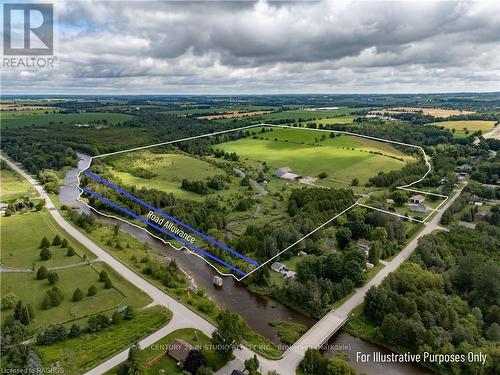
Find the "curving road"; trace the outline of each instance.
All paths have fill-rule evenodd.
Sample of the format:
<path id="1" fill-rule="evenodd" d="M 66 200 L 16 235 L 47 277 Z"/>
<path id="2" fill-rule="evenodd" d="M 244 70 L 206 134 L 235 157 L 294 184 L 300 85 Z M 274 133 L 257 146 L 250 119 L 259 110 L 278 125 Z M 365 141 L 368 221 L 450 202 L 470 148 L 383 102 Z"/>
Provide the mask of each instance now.
<path id="1" fill-rule="evenodd" d="M 216 327 L 158 288 L 141 277 L 104 250 L 67 222 L 61 215 L 52 201 L 50 197 L 39 183 L 19 166 L 4 156 L 0 156 L 10 167 L 29 181 L 34 187 L 42 198 L 45 199 L 46 205 L 50 213 L 60 227 L 72 237 L 81 243 L 96 255 L 100 261 L 105 262 L 116 271 L 124 278 L 150 296 L 153 300 L 153 304 L 163 305 L 173 312 L 173 317 L 169 324 L 143 340 L 139 343 L 141 348 L 148 346 L 169 333 L 181 328 L 195 328 L 210 336 Z M 101 364 L 87 373 L 89 375 L 96 375 L 101 374 L 114 367 L 127 359 L 128 349 L 127 349 Z"/>
<path id="2" fill-rule="evenodd" d="M 357 289 L 354 295 L 338 308 L 329 312 L 309 330 L 288 350 L 284 353 L 283 358 L 277 361 L 269 360 L 258 356 L 261 367 L 261 374 L 274 369 L 283 375 L 293 375 L 308 347 L 317 347 L 322 344 L 337 330 L 344 324 L 353 309 L 363 302 L 364 296 L 370 287 L 379 285 L 387 275 L 397 269 L 411 254 L 415 249 L 419 239 L 435 230 L 443 229 L 438 225 L 442 214 L 455 200 L 461 192 L 461 188 L 437 211 L 434 216 L 408 245 L 373 278 L 364 286 Z M 138 275 L 93 242 L 69 224 L 59 213 L 48 195 L 38 183 L 18 166 L 7 158 L 0 156 L 4 160 L 17 172 L 27 179 L 36 189 L 41 197 L 45 199 L 48 210 L 59 225 L 70 235 L 79 241 L 99 258 L 117 271 L 126 279 L 148 294 L 156 304 L 165 306 L 173 311 L 173 318 L 169 324 L 140 342 L 142 348 L 152 344 L 169 333 L 181 328 L 191 327 L 199 330 L 210 336 L 215 329 L 213 325 Z M 235 351 L 235 359 L 218 371 L 217 375 L 229 375 L 234 368 L 243 369 L 243 361 L 254 356 L 254 352 L 244 347 Z M 87 373 L 94 375 L 101 374 L 116 366 L 126 360 L 128 352 L 128 348 Z"/>
<path id="3" fill-rule="evenodd" d="M 349 317 L 352 310 L 357 306 L 362 303 L 365 295 L 370 287 L 379 285 L 388 275 L 399 267 L 412 253 L 415 249 L 420 238 L 434 231 L 444 229 L 439 226 L 440 219 L 443 213 L 456 199 L 459 195 L 463 187 L 462 187 L 437 211 L 435 215 L 409 244 L 391 261 L 386 264 L 384 268 L 377 273 L 375 277 L 362 287 L 357 289 L 354 295 L 338 308 L 330 311 L 301 337 L 290 349 L 286 351 L 282 359 L 278 361 L 272 361 L 259 358 L 261 366 L 261 374 L 271 370 L 276 370 L 283 375 L 290 375 L 295 374 L 296 369 L 303 357 L 307 348 L 320 346 L 331 337 L 332 333 L 338 330 Z M 230 374 L 231 369 L 237 368 L 242 369 L 244 360 L 253 356 L 253 352 L 245 348 L 235 353 L 235 359 L 216 373 L 222 375 Z"/>

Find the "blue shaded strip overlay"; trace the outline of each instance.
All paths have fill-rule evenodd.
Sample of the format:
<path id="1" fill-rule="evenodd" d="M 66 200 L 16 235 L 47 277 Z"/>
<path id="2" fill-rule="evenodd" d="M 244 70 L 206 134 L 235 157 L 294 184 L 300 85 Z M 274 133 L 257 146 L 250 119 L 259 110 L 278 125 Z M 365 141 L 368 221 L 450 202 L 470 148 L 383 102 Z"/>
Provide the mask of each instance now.
<path id="1" fill-rule="evenodd" d="M 239 269 L 233 266 L 213 255 L 197 247 L 185 240 L 176 236 L 153 223 L 135 214 L 115 203 L 95 192 L 84 187 L 81 187 L 83 191 L 101 200 L 111 206 L 143 222 L 149 226 L 177 240 L 182 243 L 186 246 L 191 248 L 203 255 L 216 261 L 221 264 L 242 275 L 246 277 L 246 273 Z"/>
<path id="2" fill-rule="evenodd" d="M 234 250 L 219 242 L 213 238 L 197 230 L 177 219 L 162 211 L 142 200 L 138 198 L 117 186 L 102 178 L 92 173 L 87 170 L 82 171 L 90 177 L 100 182 L 108 187 L 137 202 L 161 215 L 171 220 L 177 224 L 195 233 L 210 242 L 218 246 L 236 256 L 256 266 L 259 266 L 259 263 L 245 256 Z"/>

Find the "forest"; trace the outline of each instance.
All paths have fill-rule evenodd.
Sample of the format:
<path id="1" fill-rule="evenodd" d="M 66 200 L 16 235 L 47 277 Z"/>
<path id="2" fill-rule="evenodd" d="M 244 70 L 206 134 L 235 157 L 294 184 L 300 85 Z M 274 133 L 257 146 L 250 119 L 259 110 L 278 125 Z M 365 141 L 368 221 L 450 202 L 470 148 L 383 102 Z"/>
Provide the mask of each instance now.
<path id="1" fill-rule="evenodd" d="M 420 240 L 417 248 L 411 259 L 390 275 L 380 286 L 370 288 L 365 298 L 363 316 L 371 324 L 377 327 L 370 338 L 402 351 L 461 354 L 469 351 L 487 353 L 489 358 L 484 366 L 478 363 L 466 362 L 462 363 L 450 362 L 439 364 L 427 364 L 441 373 L 486 374 L 497 374 L 500 370 L 497 345 L 500 338 L 500 269 L 499 265 L 500 227 L 481 222 L 474 230 L 456 226 L 451 227 L 450 232 L 441 232 L 429 235 Z"/>

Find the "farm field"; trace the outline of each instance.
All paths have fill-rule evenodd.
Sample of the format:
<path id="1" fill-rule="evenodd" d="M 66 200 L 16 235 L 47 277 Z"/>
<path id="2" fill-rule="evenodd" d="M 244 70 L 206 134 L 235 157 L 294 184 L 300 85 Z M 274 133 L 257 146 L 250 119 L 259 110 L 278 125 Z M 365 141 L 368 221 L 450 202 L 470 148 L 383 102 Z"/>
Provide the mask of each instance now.
<path id="1" fill-rule="evenodd" d="M 423 114 L 441 118 L 445 118 L 456 115 L 463 115 L 475 113 L 471 111 L 460 110 L 456 110 L 440 108 L 435 108 L 413 107 L 398 107 L 396 108 L 385 108 L 371 111 L 371 113 L 378 114 L 389 113 L 387 114 L 394 113 L 417 113 L 421 111 Z"/>
<path id="2" fill-rule="evenodd" d="M 38 126 L 43 126 L 62 123 L 66 124 L 79 123 L 94 123 L 98 121 L 106 121 L 111 124 L 125 121 L 131 118 L 132 116 L 126 114 L 116 113 L 102 113 L 96 112 L 74 113 L 67 114 L 59 113 L 51 113 L 45 114 L 45 110 L 26 110 L 22 111 L 16 111 L 0 112 L 1 126 L 3 128 L 11 128 L 24 127 L 33 125 Z"/>
<path id="3" fill-rule="evenodd" d="M 276 120 L 289 119 L 297 121 L 298 120 L 308 121 L 314 119 L 332 118 L 337 117 L 340 115 L 349 115 L 353 112 L 361 110 L 361 108 L 356 108 L 340 107 L 339 109 L 333 110 L 318 111 L 304 110 L 291 110 L 273 113 L 261 116 L 262 120 Z"/>
<path id="4" fill-rule="evenodd" d="M 182 109 L 163 111 L 160 113 L 181 116 L 186 116 L 201 115 L 209 113 L 218 113 L 236 111 L 244 112 L 257 111 L 272 111 L 276 109 L 275 107 L 263 106 L 224 106 L 220 107 L 204 108 L 199 108 L 187 107 Z"/>
<path id="5" fill-rule="evenodd" d="M 106 359 L 130 346 L 135 342 L 164 326 L 171 320 L 172 312 L 162 307 L 157 306 L 138 311 L 134 319 L 130 321 L 125 321 L 118 325 L 111 325 L 98 333 L 90 334 L 84 334 L 76 338 L 69 339 L 49 346 L 37 346 L 37 352 L 39 353 L 43 363 L 47 366 L 57 361 L 60 361 L 60 366 L 65 369 L 65 374 L 81 374 L 102 362 Z"/>
<path id="6" fill-rule="evenodd" d="M 318 125 L 322 125 L 341 124 L 352 124 L 357 116 L 351 115 L 345 115 L 347 116 L 329 117 L 315 120 L 311 121 L 314 122 Z M 299 124 L 304 125 L 308 123 L 308 121 Z M 317 112 L 310 112 L 313 113 L 319 113 Z"/>
<path id="7" fill-rule="evenodd" d="M 11 170 L 6 168 L 0 168 L 0 202 L 7 202 L 15 200 L 26 196 L 33 197 L 37 196 L 36 192 L 27 181 L 20 177 L 18 174 Z"/>
<path id="8" fill-rule="evenodd" d="M 345 135 L 333 138 L 320 139 L 324 135 L 328 137 L 328 133 L 294 129 L 277 129 L 259 135 L 260 139 L 246 138 L 218 145 L 216 147 L 230 153 L 235 152 L 243 160 L 266 162 L 273 169 L 287 166 L 292 168 L 293 172 L 305 176 L 316 176 L 325 171 L 329 175 L 324 181 L 340 182 L 349 184 L 353 178 L 358 178 L 362 184 L 380 171 L 386 172 L 402 168 L 408 157 L 389 144 Z M 373 154 L 369 152 L 381 152 L 387 156 Z"/>
<path id="9" fill-rule="evenodd" d="M 206 120 L 227 119 L 257 116 L 266 114 L 272 112 L 270 111 L 230 111 L 228 112 L 220 113 L 212 115 L 209 115 L 197 117 L 197 119 L 202 120 Z"/>
<path id="10" fill-rule="evenodd" d="M 454 132 L 455 137 L 463 138 L 467 136 L 469 132 L 472 133 L 476 131 L 482 131 L 483 134 L 493 129 L 495 125 L 495 121 L 486 121 L 476 120 L 478 121 L 470 120 L 463 120 L 461 121 L 448 121 L 438 122 L 427 124 L 446 128 Z"/>

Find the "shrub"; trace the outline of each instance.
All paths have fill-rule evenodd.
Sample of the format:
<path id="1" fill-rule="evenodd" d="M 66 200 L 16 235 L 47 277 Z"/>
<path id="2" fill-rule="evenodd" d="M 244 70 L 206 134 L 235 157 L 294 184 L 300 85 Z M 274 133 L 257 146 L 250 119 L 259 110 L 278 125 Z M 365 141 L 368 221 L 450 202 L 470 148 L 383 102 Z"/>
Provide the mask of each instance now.
<path id="1" fill-rule="evenodd" d="M 112 316 L 112 323 L 115 324 L 120 324 L 123 320 L 123 316 L 121 312 L 115 311 Z"/>
<path id="2" fill-rule="evenodd" d="M 124 312 L 124 319 L 127 320 L 132 320 L 135 316 L 135 312 L 132 307 L 128 306 L 127 306 Z"/>
<path id="3" fill-rule="evenodd" d="M 74 323 L 71 327 L 68 336 L 72 338 L 77 337 L 79 336 L 81 332 L 81 328 L 76 324 Z"/>
<path id="4" fill-rule="evenodd" d="M 43 248 L 40 252 L 40 258 L 45 261 L 50 259 L 52 255 L 51 251 L 47 248 Z"/>
<path id="5" fill-rule="evenodd" d="M 41 241 L 41 243 L 39 247 L 40 248 L 42 249 L 50 247 L 50 243 L 48 239 L 46 238 L 48 237 L 44 237 Z"/>
<path id="6" fill-rule="evenodd" d="M 50 304 L 51 305 L 47 306 L 47 299 L 46 296 L 43 302 L 43 307 L 47 309 L 47 308 L 54 307 L 60 305 L 64 297 L 61 291 L 58 287 L 54 286 L 51 290 L 47 291 L 47 296 L 48 296 L 50 300 Z"/>
<path id="7" fill-rule="evenodd" d="M 67 336 L 66 330 L 63 325 L 59 324 L 54 326 L 50 326 L 41 332 L 36 336 L 36 341 L 38 345 L 49 345 L 58 342 L 64 341 Z"/>
<path id="8" fill-rule="evenodd" d="M 321 179 L 326 179 L 324 178 L 328 177 L 328 174 L 326 172 L 322 172 L 317 176 Z"/>
<path id="9" fill-rule="evenodd" d="M 52 242 L 52 244 L 53 246 L 57 246 L 61 245 L 62 242 L 60 237 L 57 235 L 56 234 Z"/>
<path id="10" fill-rule="evenodd" d="M 63 248 L 68 248 L 69 244 L 66 238 L 65 237 L 62 241 L 61 246 Z"/>
<path id="11" fill-rule="evenodd" d="M 102 314 L 96 314 L 98 315 L 91 316 L 88 320 L 88 330 L 91 332 L 97 332 L 110 325 L 109 319 L 106 315 Z"/>
<path id="12" fill-rule="evenodd" d="M 19 299 L 16 295 L 11 292 L 10 292 L 1 299 L 1 308 L 2 310 L 6 309 L 10 309 L 14 308 L 19 301 Z"/>
<path id="13" fill-rule="evenodd" d="M 36 278 L 39 280 L 42 280 L 47 278 L 48 276 L 48 271 L 46 267 L 42 266 L 37 270 L 37 274 Z"/>
<path id="14" fill-rule="evenodd" d="M 68 247 L 66 256 L 67 255 L 69 257 L 74 256 L 75 254 L 75 253 L 74 249 L 70 246 L 71 247 Z"/>
<path id="15" fill-rule="evenodd" d="M 49 272 L 47 277 L 50 284 L 53 285 L 59 280 L 58 274 L 55 272 Z"/>
<path id="16" fill-rule="evenodd" d="M 88 291 L 87 295 L 89 296 L 93 296 L 97 294 L 97 288 L 93 285 L 91 285 L 88 290 Z"/>
<path id="17" fill-rule="evenodd" d="M 112 281 L 108 278 L 109 279 L 106 279 L 104 283 L 104 287 L 105 289 L 109 289 L 113 287 Z"/>
<path id="18" fill-rule="evenodd" d="M 78 288 L 76 288 L 73 294 L 72 300 L 75 301 L 73 302 L 79 301 L 83 298 L 83 294 L 81 290 Z"/>
<path id="19" fill-rule="evenodd" d="M 100 272 L 99 277 L 99 281 L 104 282 L 109 278 L 106 272 L 106 270 L 105 272 L 104 270 Z"/>

